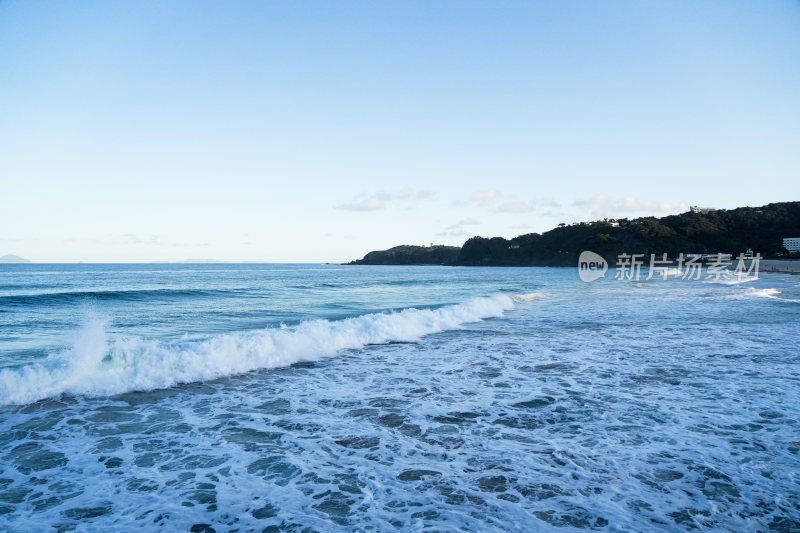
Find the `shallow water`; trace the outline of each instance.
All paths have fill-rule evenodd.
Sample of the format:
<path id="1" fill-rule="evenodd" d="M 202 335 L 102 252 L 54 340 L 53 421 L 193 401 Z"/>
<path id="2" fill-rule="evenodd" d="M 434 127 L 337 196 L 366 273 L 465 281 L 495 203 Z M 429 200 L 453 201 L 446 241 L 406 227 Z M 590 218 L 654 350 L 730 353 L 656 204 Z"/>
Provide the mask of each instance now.
<path id="1" fill-rule="evenodd" d="M 272 526 L 287 530 L 385 530 L 390 528 L 448 530 L 600 529 L 614 532 L 699 529 L 795 531 L 800 527 L 800 347 L 800 277 L 764 273 L 759 280 L 733 285 L 695 281 L 580 282 L 575 269 L 230 265 L 96 265 L 76 266 L 21 265 L 0 269 L 0 508 L 0 528 L 23 531 L 98 530 L 261 531 Z"/>

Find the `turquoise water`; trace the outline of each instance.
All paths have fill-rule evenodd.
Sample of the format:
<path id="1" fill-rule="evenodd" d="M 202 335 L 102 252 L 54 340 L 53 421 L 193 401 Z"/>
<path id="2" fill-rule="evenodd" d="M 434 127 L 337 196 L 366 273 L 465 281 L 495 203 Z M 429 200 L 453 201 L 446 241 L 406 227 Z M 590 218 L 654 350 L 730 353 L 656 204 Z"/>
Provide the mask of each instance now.
<path id="1" fill-rule="evenodd" d="M 699 529 L 792 531 L 800 528 L 800 347 L 800 278 L 776 273 L 740 284 L 669 280 L 580 282 L 575 269 L 522 268 L 356 267 L 332 265 L 164 265 L 0 265 L 0 530 L 29 531 L 158 531 L 369 530 L 567 530 L 651 531 Z"/>

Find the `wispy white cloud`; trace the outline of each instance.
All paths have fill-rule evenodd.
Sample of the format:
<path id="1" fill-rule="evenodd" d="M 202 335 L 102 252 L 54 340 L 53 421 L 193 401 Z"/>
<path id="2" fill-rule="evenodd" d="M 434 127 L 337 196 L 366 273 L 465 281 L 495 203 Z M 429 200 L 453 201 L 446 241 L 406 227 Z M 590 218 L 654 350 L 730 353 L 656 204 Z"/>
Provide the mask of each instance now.
<path id="1" fill-rule="evenodd" d="M 484 202 L 494 200 L 502 197 L 502 193 L 496 189 L 488 189 L 490 190 L 478 191 L 471 194 L 470 200 L 476 202 Z"/>
<path id="2" fill-rule="evenodd" d="M 453 205 L 458 206 L 465 206 L 469 205 L 476 206 L 483 206 L 498 200 L 503 196 L 502 192 L 496 189 L 489 189 L 485 190 L 473 192 L 468 199 L 453 202 Z"/>
<path id="3" fill-rule="evenodd" d="M 437 233 L 436 236 L 462 236 L 466 234 L 465 226 L 479 225 L 481 223 L 477 219 L 471 218 L 466 218 L 460 220 L 455 224 L 446 227 L 443 232 Z"/>
<path id="4" fill-rule="evenodd" d="M 500 213 L 515 213 L 519 214 L 524 213 L 528 213 L 532 212 L 535 208 L 534 206 L 528 203 L 519 201 L 513 201 L 511 202 L 506 202 L 498 206 L 495 210 L 495 212 Z"/>
<path id="5" fill-rule="evenodd" d="M 426 199 L 431 197 L 433 193 L 429 190 L 419 190 L 415 191 L 413 188 L 406 187 L 398 192 L 392 195 L 393 194 L 387 195 L 391 198 L 388 199 L 400 199 L 419 200 Z"/>
<path id="6" fill-rule="evenodd" d="M 386 204 L 386 200 L 376 196 L 369 197 L 354 201 L 336 205 L 335 209 L 354 211 L 373 211 L 385 208 Z"/>
<path id="7" fill-rule="evenodd" d="M 117 236 L 109 235 L 109 240 L 113 242 L 116 241 L 121 241 L 125 243 L 136 244 L 153 244 L 157 245 L 162 244 L 159 236 L 155 235 L 143 235 L 132 233 L 127 233 Z"/>
<path id="8" fill-rule="evenodd" d="M 397 192 L 391 193 L 381 191 L 368 195 L 359 195 L 351 201 L 340 204 L 334 206 L 335 209 L 354 211 L 374 211 L 384 209 L 391 201 L 404 201 L 409 202 L 426 199 L 432 196 L 432 192 L 428 190 L 420 190 L 416 191 L 410 188 L 404 188 Z"/>
<path id="9" fill-rule="evenodd" d="M 463 228 L 455 226 L 449 228 L 448 230 L 446 227 L 445 231 L 439 232 L 434 235 L 440 237 L 452 236 L 455 237 L 464 236 L 466 233 Z"/>
<path id="10" fill-rule="evenodd" d="M 600 194 L 587 199 L 577 200 L 571 204 L 576 207 L 591 208 L 591 214 L 596 217 L 604 217 L 630 213 L 643 214 L 654 214 L 675 213 L 688 210 L 688 204 L 684 203 L 677 203 L 649 201 L 645 201 L 639 200 L 633 197 L 625 197 L 620 199 L 616 199 L 604 194 Z"/>
<path id="11" fill-rule="evenodd" d="M 560 207 L 560 204 L 550 197 L 527 201 L 510 201 L 499 205 L 494 211 L 498 213 L 504 213 L 521 214 L 533 212 L 543 207 Z"/>

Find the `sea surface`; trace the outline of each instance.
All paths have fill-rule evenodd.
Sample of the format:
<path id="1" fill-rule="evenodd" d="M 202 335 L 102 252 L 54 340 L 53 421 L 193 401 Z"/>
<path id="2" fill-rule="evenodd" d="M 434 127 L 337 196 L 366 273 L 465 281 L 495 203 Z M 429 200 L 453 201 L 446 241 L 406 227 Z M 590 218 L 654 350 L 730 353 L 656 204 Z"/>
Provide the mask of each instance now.
<path id="1" fill-rule="evenodd" d="M 684 280 L 617 281 L 612 272 L 594 283 L 581 283 L 576 269 L 340 266 L 336 265 L 114 265 L 0 265 L 0 531 L 386 531 L 391 529 L 445 531 L 677 531 L 682 530 L 799 531 L 800 523 L 800 277 L 774 273 L 743 283 Z"/>

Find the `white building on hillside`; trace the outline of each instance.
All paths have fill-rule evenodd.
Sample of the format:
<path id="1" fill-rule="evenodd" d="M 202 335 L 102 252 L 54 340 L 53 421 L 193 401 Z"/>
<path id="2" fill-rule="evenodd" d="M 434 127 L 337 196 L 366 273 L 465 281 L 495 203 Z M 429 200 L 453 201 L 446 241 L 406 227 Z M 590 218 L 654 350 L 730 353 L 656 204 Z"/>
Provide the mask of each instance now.
<path id="1" fill-rule="evenodd" d="M 790 252 L 800 252 L 800 237 L 796 238 L 783 238 L 783 246 Z"/>
<path id="2" fill-rule="evenodd" d="M 707 214 L 713 212 L 717 210 L 716 208 L 706 207 L 694 206 L 690 206 L 690 213 Z"/>

